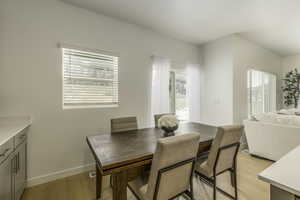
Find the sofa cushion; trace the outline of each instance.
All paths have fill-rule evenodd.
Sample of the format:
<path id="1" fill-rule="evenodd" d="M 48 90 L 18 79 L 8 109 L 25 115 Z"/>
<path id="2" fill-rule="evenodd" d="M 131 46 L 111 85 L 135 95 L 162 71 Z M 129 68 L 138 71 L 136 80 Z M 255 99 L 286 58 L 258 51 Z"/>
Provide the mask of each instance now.
<path id="1" fill-rule="evenodd" d="M 295 115 L 289 115 L 273 113 L 267 113 L 263 114 L 255 115 L 255 117 L 258 121 L 266 123 L 280 124 L 287 125 L 300 126 L 300 116 L 293 114 Z"/>

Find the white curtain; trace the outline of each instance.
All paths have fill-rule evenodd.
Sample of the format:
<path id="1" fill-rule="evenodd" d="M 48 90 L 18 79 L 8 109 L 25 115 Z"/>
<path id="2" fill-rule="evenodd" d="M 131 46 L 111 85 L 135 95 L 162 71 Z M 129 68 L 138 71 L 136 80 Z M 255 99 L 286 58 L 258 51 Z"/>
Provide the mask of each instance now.
<path id="1" fill-rule="evenodd" d="M 252 70 L 248 70 L 248 107 L 249 113 L 248 111 L 249 116 L 256 114 L 265 113 L 269 112 L 276 111 L 276 76 L 270 73 L 260 71 Z"/>
<path id="2" fill-rule="evenodd" d="M 151 58 L 153 59 L 152 66 L 152 81 L 151 108 L 152 118 L 154 114 L 166 113 L 169 113 L 170 111 L 169 88 L 170 70 L 170 62 L 168 59 L 160 57 L 154 56 Z"/>
<path id="3" fill-rule="evenodd" d="M 187 96 L 188 100 L 189 116 L 189 121 L 198 122 L 200 121 L 200 75 L 200 66 L 197 64 L 188 64 L 186 68 L 187 76 Z"/>

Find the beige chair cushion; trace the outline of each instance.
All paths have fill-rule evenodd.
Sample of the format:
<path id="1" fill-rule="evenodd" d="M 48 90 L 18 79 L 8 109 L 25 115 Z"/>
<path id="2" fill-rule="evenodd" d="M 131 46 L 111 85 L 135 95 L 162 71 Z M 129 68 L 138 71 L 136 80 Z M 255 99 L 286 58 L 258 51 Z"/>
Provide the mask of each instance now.
<path id="1" fill-rule="evenodd" d="M 155 189 L 159 172 L 159 170 L 170 166 L 189 159 L 196 157 L 200 136 L 196 133 L 194 134 L 188 134 L 159 139 L 157 145 L 154 155 L 153 159 L 148 184 L 146 179 L 141 177 L 133 181 L 128 184 L 130 188 L 140 199 L 145 200 L 153 200 L 154 198 Z M 189 182 L 192 171 L 192 162 L 189 163 L 165 172 L 161 176 L 157 197 L 157 200 L 164 200 L 169 199 L 189 189 L 190 184 Z"/>
<path id="2" fill-rule="evenodd" d="M 188 159 L 196 157 L 199 141 L 200 136 L 196 133 L 192 134 L 189 134 L 170 137 L 159 140 L 157 146 L 156 151 L 153 158 L 149 180 L 148 187 L 146 195 L 149 199 L 153 199 L 157 180 L 158 176 L 158 171 L 161 169 Z M 172 197 L 188 189 L 189 187 L 189 181 L 191 173 L 191 163 L 188 165 L 184 165 L 173 170 L 163 173 L 161 180 L 157 199 L 160 200 L 170 199 Z"/>
<path id="3" fill-rule="evenodd" d="M 176 169 L 168 171 L 162 174 L 160 182 L 159 192 L 158 195 L 158 199 L 162 200 L 165 199 L 170 199 L 170 198 L 175 196 L 182 192 L 183 192 L 189 189 L 190 178 L 192 170 L 192 163 L 189 163 L 189 164 L 181 166 Z"/>
<path id="4" fill-rule="evenodd" d="M 201 164 L 197 164 L 195 170 L 202 174 L 207 176 L 209 177 L 213 175 L 213 171 L 214 167 L 216 161 L 219 148 L 228 145 L 236 143 L 240 141 L 241 135 L 243 130 L 243 126 L 237 125 L 233 125 L 231 126 L 227 126 L 219 127 L 218 130 L 217 134 L 213 142 L 207 161 Z M 220 153 L 218 162 L 216 168 L 216 173 L 218 173 L 222 171 L 232 167 L 233 166 L 234 156 L 236 148 L 230 148 L 224 150 Z"/>
<path id="5" fill-rule="evenodd" d="M 126 131 L 137 130 L 138 128 L 137 122 L 137 118 L 135 117 L 124 117 L 126 118 L 121 118 L 111 119 L 111 133 L 123 132 Z"/>

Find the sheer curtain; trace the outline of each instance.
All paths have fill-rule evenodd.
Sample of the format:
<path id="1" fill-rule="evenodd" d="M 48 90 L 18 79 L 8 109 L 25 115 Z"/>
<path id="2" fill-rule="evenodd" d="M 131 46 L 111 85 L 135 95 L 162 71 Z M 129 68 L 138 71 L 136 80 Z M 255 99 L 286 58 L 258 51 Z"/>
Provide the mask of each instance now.
<path id="1" fill-rule="evenodd" d="M 187 97 L 189 112 L 189 121 L 198 122 L 200 121 L 200 66 L 197 64 L 187 64 L 186 68 L 187 78 Z"/>
<path id="2" fill-rule="evenodd" d="M 269 112 L 276 111 L 276 76 L 270 73 L 254 70 L 249 70 L 248 73 L 248 107 L 249 113 L 248 111 L 249 116 L 253 115 L 254 114 L 265 113 Z"/>
<path id="3" fill-rule="evenodd" d="M 151 108 L 152 118 L 154 114 L 166 113 L 170 113 L 170 103 L 169 90 L 170 68 L 170 62 L 168 59 L 160 57 L 154 56 L 151 58 L 153 59 L 152 64 L 152 81 L 151 102 Z"/>

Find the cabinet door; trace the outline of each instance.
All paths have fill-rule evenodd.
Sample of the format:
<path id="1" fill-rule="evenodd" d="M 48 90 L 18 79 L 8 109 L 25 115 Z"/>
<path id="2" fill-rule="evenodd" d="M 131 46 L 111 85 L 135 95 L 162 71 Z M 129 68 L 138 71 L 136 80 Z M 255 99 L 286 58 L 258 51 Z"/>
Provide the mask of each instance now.
<path id="1" fill-rule="evenodd" d="M 0 199 L 3 200 L 11 200 L 12 198 L 12 164 L 11 166 L 12 160 L 10 155 L 1 165 L 0 163 Z"/>
<path id="2" fill-rule="evenodd" d="M 14 178 L 14 183 L 15 187 L 14 188 L 15 200 L 20 200 L 22 195 L 25 188 L 27 175 L 26 168 L 26 164 L 27 160 L 26 155 L 26 142 L 21 143 L 15 152 L 16 160 L 16 172 Z"/>
<path id="3" fill-rule="evenodd" d="M 295 200 L 295 195 L 284 190 L 277 187 L 273 185 L 271 185 L 270 190 L 270 199 L 273 200 Z"/>

